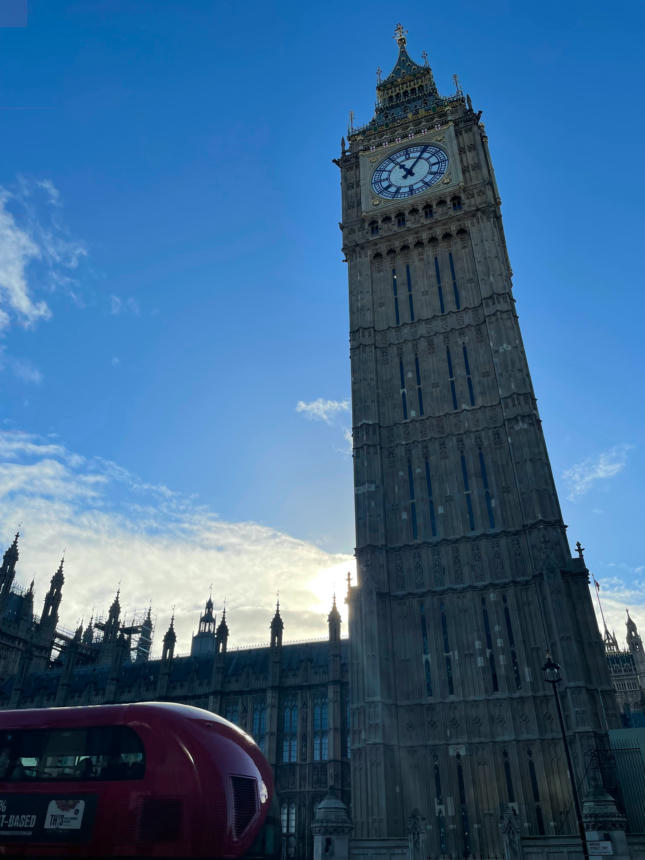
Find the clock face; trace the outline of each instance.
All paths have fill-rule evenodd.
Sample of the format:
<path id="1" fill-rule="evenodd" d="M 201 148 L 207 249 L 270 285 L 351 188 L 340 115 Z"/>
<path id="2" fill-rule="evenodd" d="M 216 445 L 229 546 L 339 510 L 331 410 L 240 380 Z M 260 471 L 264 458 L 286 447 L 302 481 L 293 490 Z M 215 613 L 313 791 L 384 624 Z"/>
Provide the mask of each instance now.
<path id="1" fill-rule="evenodd" d="M 439 181 L 445 174 L 448 164 L 448 156 L 443 150 L 433 144 L 420 144 L 403 148 L 393 153 L 377 166 L 371 179 L 372 188 L 379 196 L 390 199 L 408 198 L 426 190 Z"/>

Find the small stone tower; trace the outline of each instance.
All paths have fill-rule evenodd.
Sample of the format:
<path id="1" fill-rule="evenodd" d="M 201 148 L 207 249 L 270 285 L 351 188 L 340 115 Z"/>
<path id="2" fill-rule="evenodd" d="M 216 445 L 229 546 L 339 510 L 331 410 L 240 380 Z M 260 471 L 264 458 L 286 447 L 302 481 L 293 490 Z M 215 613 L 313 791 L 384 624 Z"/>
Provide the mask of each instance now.
<path id="1" fill-rule="evenodd" d="M 270 644 L 271 648 L 282 648 L 282 643 L 284 624 L 280 614 L 280 604 L 278 599 L 276 606 L 276 611 L 270 626 Z"/>
<path id="2" fill-rule="evenodd" d="M 198 630 L 198 633 L 193 636 L 191 647 L 191 656 L 196 657 L 211 655 L 216 654 L 216 634 L 215 630 L 216 622 L 216 618 L 213 613 L 213 602 L 210 596 L 206 603 L 204 612 L 200 618 Z"/>

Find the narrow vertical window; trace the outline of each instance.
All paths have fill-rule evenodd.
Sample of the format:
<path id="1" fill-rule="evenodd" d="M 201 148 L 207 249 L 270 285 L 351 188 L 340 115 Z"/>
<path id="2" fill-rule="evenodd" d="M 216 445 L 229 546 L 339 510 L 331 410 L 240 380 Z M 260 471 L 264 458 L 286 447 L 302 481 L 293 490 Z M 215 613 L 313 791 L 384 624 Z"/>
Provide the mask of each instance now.
<path id="1" fill-rule="evenodd" d="M 436 520 L 432 486 L 429 464 L 427 458 L 425 461 L 425 467 L 426 483 L 428 496 L 431 531 L 433 537 L 437 536 Z"/>
<path id="2" fill-rule="evenodd" d="M 410 499 L 410 517 L 412 537 L 415 541 L 418 537 L 418 531 L 416 510 L 415 491 L 412 465 L 410 461 L 407 461 Z"/>
<path id="3" fill-rule="evenodd" d="M 495 520 L 493 506 L 488 482 L 487 473 L 483 452 L 479 449 L 479 460 L 482 480 L 484 488 L 485 501 L 489 520 L 490 529 L 495 529 Z"/>
<path id="4" fill-rule="evenodd" d="M 438 294 L 440 306 L 440 312 L 443 313 L 445 312 L 443 293 L 441 282 L 441 278 L 438 258 L 436 255 L 434 259 L 435 270 L 437 282 Z"/>
<path id="5" fill-rule="evenodd" d="M 462 834 L 464 849 L 463 856 L 468 857 L 471 853 L 471 840 L 469 828 L 469 823 L 465 791 L 465 785 L 463 773 L 463 767 L 461 763 L 461 756 L 457 753 L 457 767 L 458 787 L 460 803 Z"/>
<path id="6" fill-rule="evenodd" d="M 544 835 L 545 831 L 543 815 L 541 807 L 539 790 L 535 766 L 532 756 L 532 751 L 529 749 L 527 753 L 529 760 L 529 772 L 533 796 L 535 804 L 535 809 L 538 828 L 538 832 L 540 835 Z"/>
<path id="7" fill-rule="evenodd" d="M 509 803 L 514 803 L 515 799 L 512 778 L 508 754 L 506 750 L 503 751 L 503 761 L 505 777 L 508 799 Z"/>
<path id="8" fill-rule="evenodd" d="M 426 690 L 426 694 L 429 698 L 433 695 L 432 688 L 432 683 L 430 663 L 429 644 L 426 619 L 423 607 L 421 605 L 421 625 L 423 649 L 423 657 L 425 676 Z"/>
<path id="9" fill-rule="evenodd" d="M 415 354 L 415 365 L 417 388 L 419 415 L 424 416 L 423 398 L 421 382 L 420 369 L 418 355 Z"/>
<path id="10" fill-rule="evenodd" d="M 314 761 L 326 761 L 328 758 L 328 703 L 326 697 L 321 696 L 314 700 L 313 717 L 313 757 Z"/>
<path id="11" fill-rule="evenodd" d="M 298 708 L 294 700 L 290 700 L 284 703 L 282 711 L 282 762 L 297 762 Z"/>
<path id="12" fill-rule="evenodd" d="M 252 734 L 261 751 L 265 753 L 266 739 L 266 704 L 263 702 L 253 704 L 252 730 Z"/>
<path id="13" fill-rule="evenodd" d="M 440 769 L 438 763 L 438 757 L 435 753 L 433 756 L 433 767 L 435 787 L 436 805 L 437 815 L 439 827 L 439 841 L 440 853 L 443 855 L 447 853 L 447 841 L 445 815 L 442 793 Z"/>
<path id="14" fill-rule="evenodd" d="M 447 347 L 446 351 L 450 385 L 453 407 L 455 410 L 458 408 L 457 403 L 455 381 L 452 359 L 451 354 L 449 347 Z"/>
<path id="15" fill-rule="evenodd" d="M 462 453 L 461 458 L 461 464 L 464 487 L 464 494 L 466 502 L 470 530 L 475 531 L 475 523 L 468 474 L 465 457 Z"/>
<path id="16" fill-rule="evenodd" d="M 407 394 L 405 386 L 405 377 L 403 363 L 400 358 L 400 376 L 402 407 L 403 417 L 406 421 L 408 417 L 407 400 Z"/>
<path id="17" fill-rule="evenodd" d="M 447 621 L 443 602 L 440 606 L 441 616 L 441 622 L 443 642 L 445 663 L 446 672 L 448 684 L 448 689 L 449 695 L 454 695 L 454 685 L 451 658 L 451 654 L 448 635 Z"/>
<path id="18" fill-rule="evenodd" d="M 349 699 L 346 703 L 346 745 L 345 743 L 346 758 L 349 759 L 351 758 L 351 730 L 350 707 Z"/>
<path id="19" fill-rule="evenodd" d="M 410 269 L 409 264 L 406 264 L 406 272 L 408 293 L 410 316 L 410 321 L 414 323 L 414 311 L 412 290 Z"/>
<path id="20" fill-rule="evenodd" d="M 475 406 L 475 400 L 471 374 L 468 357 L 467 348 L 464 344 L 463 347 L 463 356 L 467 379 L 467 383 L 471 405 Z"/>
<path id="21" fill-rule="evenodd" d="M 521 678 L 514 637 L 506 595 L 504 595 L 503 598 L 505 620 L 511 655 L 511 659 L 512 663 L 515 682 L 517 689 L 521 689 Z"/>
<path id="22" fill-rule="evenodd" d="M 460 308 L 460 298 L 454 265 L 453 256 L 451 252 L 449 252 L 449 263 L 452 281 L 455 303 L 456 309 L 459 310 Z"/>
<path id="23" fill-rule="evenodd" d="M 497 692 L 499 690 L 493 646 L 490 624 L 485 598 L 481 598 L 482 610 L 488 658 L 493 692 Z"/>
<path id="24" fill-rule="evenodd" d="M 288 835 L 295 834 L 296 830 L 296 807 L 295 802 L 288 803 L 283 801 L 281 808 L 281 817 L 282 833 Z"/>
<path id="25" fill-rule="evenodd" d="M 396 269 L 392 268 L 392 277 L 393 293 L 396 325 L 400 323 L 398 296 L 397 280 Z"/>

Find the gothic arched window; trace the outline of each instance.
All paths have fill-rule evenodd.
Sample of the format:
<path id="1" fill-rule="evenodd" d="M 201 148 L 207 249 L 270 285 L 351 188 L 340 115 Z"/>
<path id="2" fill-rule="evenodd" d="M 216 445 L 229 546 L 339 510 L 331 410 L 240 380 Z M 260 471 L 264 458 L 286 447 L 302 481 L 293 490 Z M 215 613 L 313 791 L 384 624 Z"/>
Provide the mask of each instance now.
<path id="1" fill-rule="evenodd" d="M 294 699 L 290 699 L 284 703 L 282 711 L 282 762 L 297 762 L 297 757 L 298 712 L 298 707 Z"/>
<path id="2" fill-rule="evenodd" d="M 266 704 L 263 702 L 257 702 L 253 704 L 252 730 L 252 734 L 261 751 L 265 753 L 266 737 Z"/>
<path id="3" fill-rule="evenodd" d="M 313 715 L 313 757 L 314 761 L 326 761 L 328 758 L 328 702 L 326 696 L 319 696 L 314 700 Z"/>

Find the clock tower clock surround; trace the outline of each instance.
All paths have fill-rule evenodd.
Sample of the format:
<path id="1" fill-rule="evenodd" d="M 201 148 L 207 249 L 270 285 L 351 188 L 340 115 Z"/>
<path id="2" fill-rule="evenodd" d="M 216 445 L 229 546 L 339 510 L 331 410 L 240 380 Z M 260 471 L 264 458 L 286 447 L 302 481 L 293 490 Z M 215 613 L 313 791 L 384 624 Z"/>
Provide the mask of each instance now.
<path id="1" fill-rule="evenodd" d="M 516 314 L 497 186 L 481 116 L 462 93 L 440 97 L 429 64 L 417 65 L 407 54 L 405 31 L 397 27 L 398 59 L 390 75 L 377 86 L 376 115 L 364 128 L 352 128 L 337 164 L 341 170 L 343 248 L 348 266 L 356 532 L 357 583 L 349 591 L 352 811 L 356 838 L 405 836 L 411 820 L 424 820 L 427 856 L 500 856 L 500 812 L 510 807 L 519 814 L 525 836 L 576 832 L 565 758 L 551 694 L 540 673 L 547 650 L 563 668 L 562 697 L 578 779 L 593 772 L 608 729 L 618 725 L 617 710 L 588 589 L 588 572 L 582 559 L 571 557 Z"/>

